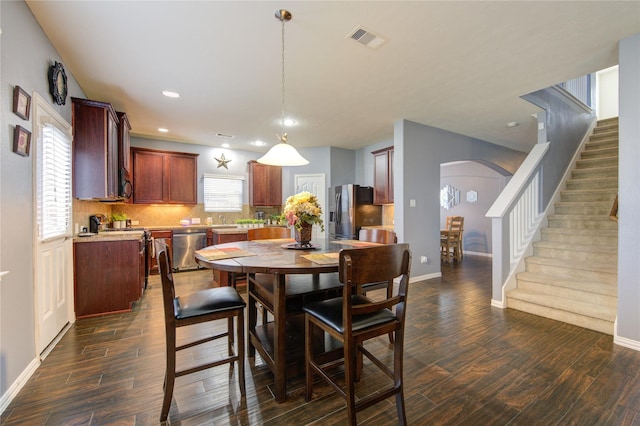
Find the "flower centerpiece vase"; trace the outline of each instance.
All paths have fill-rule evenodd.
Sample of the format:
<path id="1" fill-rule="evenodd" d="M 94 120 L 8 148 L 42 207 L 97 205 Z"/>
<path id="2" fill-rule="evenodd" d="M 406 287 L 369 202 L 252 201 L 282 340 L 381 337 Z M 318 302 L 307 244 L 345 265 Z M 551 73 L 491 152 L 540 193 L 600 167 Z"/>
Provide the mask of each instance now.
<path id="1" fill-rule="evenodd" d="M 296 225 L 295 230 L 295 239 L 297 247 L 306 247 L 311 246 L 310 242 L 312 238 L 312 224 L 305 222 L 300 222 L 300 230 Z"/>

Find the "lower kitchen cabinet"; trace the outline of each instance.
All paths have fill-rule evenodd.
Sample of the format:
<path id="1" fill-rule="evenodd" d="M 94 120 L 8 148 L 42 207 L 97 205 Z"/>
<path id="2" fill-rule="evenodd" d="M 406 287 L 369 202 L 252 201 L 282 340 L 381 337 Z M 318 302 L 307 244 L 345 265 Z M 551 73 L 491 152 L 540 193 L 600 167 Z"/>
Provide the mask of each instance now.
<path id="1" fill-rule="evenodd" d="M 173 245 L 172 241 L 173 231 L 171 230 L 151 230 L 151 235 L 152 241 L 158 240 L 166 244 L 168 248 L 168 252 L 171 253 L 173 252 Z M 155 250 L 153 250 L 150 256 L 150 275 L 155 275 L 159 274 L 159 269 L 155 255 Z"/>
<path id="2" fill-rule="evenodd" d="M 74 277 L 75 309 L 76 317 L 81 318 L 110 313 L 130 311 L 134 302 L 141 297 L 144 286 L 145 276 L 144 272 L 145 244 L 143 240 L 112 240 L 106 241 L 74 242 Z"/>
<path id="3" fill-rule="evenodd" d="M 207 229 L 207 246 L 247 240 L 247 234 L 246 230 L 234 230 L 232 231 L 228 229 L 219 230 Z M 229 283 L 231 278 L 231 274 L 225 271 L 221 271 L 214 269 L 213 274 L 214 285 L 223 286 L 227 286 Z M 243 284 L 245 282 L 243 277 L 242 282 Z"/>

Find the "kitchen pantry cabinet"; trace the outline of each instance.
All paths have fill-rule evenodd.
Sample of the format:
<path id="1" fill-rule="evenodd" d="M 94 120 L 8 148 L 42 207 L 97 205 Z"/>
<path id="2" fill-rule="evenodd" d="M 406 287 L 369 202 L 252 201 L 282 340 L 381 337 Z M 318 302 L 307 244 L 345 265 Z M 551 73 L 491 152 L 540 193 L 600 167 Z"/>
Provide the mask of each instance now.
<path id="1" fill-rule="evenodd" d="M 273 166 L 261 164 L 255 161 L 249 161 L 249 200 L 251 206 L 282 206 L 282 168 L 279 166 Z"/>
<path id="2" fill-rule="evenodd" d="M 394 147 L 388 147 L 383 149 L 372 152 L 374 159 L 374 204 L 390 204 L 394 202 L 394 190 L 393 167 Z"/>
<path id="3" fill-rule="evenodd" d="M 118 119 L 112 106 L 108 103 L 77 98 L 72 98 L 73 152 L 73 197 L 81 199 L 119 200 L 118 191 Z"/>
<path id="4" fill-rule="evenodd" d="M 197 201 L 197 160 L 198 154 L 162 151 L 140 148 L 132 148 L 133 171 L 132 180 L 134 189 L 132 202 L 140 204 L 188 204 L 195 205 Z"/>
<path id="5" fill-rule="evenodd" d="M 110 313 L 130 311 L 133 303 L 140 298 L 144 289 L 145 275 L 144 271 L 145 243 L 143 238 L 139 240 L 92 241 L 74 243 L 74 284 L 76 317 L 80 318 Z"/>

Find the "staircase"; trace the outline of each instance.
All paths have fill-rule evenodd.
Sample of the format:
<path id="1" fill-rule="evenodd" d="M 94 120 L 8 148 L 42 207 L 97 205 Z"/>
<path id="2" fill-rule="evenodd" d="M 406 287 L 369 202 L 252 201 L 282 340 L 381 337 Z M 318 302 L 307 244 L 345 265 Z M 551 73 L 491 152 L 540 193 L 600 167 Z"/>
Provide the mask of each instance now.
<path id="1" fill-rule="evenodd" d="M 618 118 L 613 118 L 599 121 L 574 168 L 553 214 L 547 217 L 548 227 L 541 229 L 541 241 L 534 242 L 534 255 L 525 259 L 526 269 L 517 275 L 517 288 L 506 292 L 507 307 L 613 335 L 617 304 L 617 223 L 608 218 L 618 190 Z"/>

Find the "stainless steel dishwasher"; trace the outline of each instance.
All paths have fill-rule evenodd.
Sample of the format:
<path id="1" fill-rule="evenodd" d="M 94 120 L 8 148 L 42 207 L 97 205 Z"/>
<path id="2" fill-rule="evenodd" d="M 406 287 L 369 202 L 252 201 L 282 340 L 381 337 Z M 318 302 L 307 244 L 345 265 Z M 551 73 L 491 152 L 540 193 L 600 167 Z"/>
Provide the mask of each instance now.
<path id="1" fill-rule="evenodd" d="M 206 246 L 206 233 L 201 229 L 195 229 L 183 228 L 185 229 L 173 230 L 173 267 L 175 271 L 193 269 L 197 269 L 198 265 L 195 261 L 194 255 L 195 251 L 200 249 Z"/>

